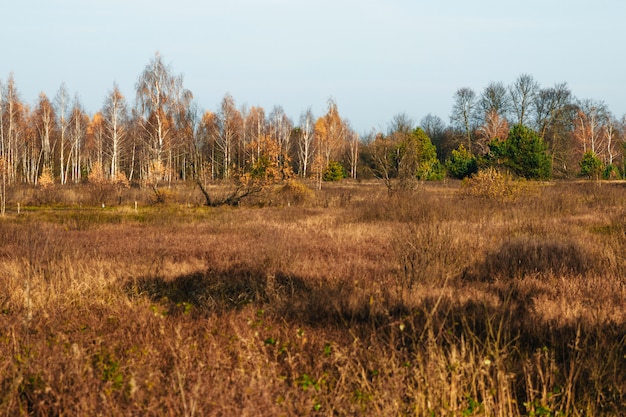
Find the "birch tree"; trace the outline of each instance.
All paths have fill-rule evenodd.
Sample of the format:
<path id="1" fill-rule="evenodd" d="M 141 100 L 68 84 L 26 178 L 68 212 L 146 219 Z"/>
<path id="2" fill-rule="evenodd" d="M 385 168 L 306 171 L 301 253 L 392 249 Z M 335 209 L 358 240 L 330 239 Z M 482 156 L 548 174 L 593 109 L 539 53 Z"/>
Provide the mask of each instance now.
<path id="1" fill-rule="evenodd" d="M 34 122 L 37 136 L 38 136 L 41 145 L 41 163 L 43 168 L 48 168 L 54 171 L 54 157 L 53 159 L 55 144 L 53 140 L 56 125 L 56 118 L 53 106 L 45 93 L 40 93 L 38 103 L 34 111 Z"/>
<path id="2" fill-rule="evenodd" d="M 110 165 L 107 170 L 110 177 L 113 178 L 117 177 L 120 171 L 120 161 L 127 134 L 128 111 L 126 101 L 116 83 L 113 88 L 109 93 L 105 101 L 103 112 L 103 118 L 105 130 L 105 148 L 110 160 Z"/>
<path id="3" fill-rule="evenodd" d="M 60 183 L 63 185 L 67 183 L 66 168 L 68 156 L 67 155 L 68 148 L 67 137 L 69 118 L 69 101 L 68 92 L 64 82 L 62 83 L 55 97 L 56 113 L 58 118 L 59 136 L 59 167 Z"/>
<path id="4" fill-rule="evenodd" d="M 291 121 L 285 113 L 282 107 L 276 105 L 269 117 L 269 130 L 270 138 L 275 141 L 278 147 L 278 169 L 285 177 L 290 170 L 290 158 L 289 156 L 291 144 L 291 138 L 293 127 L 293 125 Z"/>
<path id="5" fill-rule="evenodd" d="M 13 75 L 10 74 L 6 84 L 3 88 L 0 86 L 0 113 L 1 120 L 0 131 L 0 156 L 4 157 L 6 181 L 10 184 L 14 184 L 17 180 L 18 165 L 20 160 L 19 149 L 21 136 L 24 134 L 25 118 L 24 112 L 25 110 L 24 105 L 21 103 Z"/>
<path id="6" fill-rule="evenodd" d="M 140 76 L 136 85 L 137 95 L 137 113 L 145 134 L 144 139 L 147 149 L 149 160 L 147 165 L 148 177 L 152 169 L 160 177 L 166 176 L 171 181 L 172 169 L 172 148 L 176 127 L 175 123 L 180 115 L 185 113 L 183 108 L 191 103 L 192 95 L 190 91 L 183 88 L 183 80 L 182 76 L 173 75 L 170 67 L 164 64 L 158 51 Z"/>
<path id="7" fill-rule="evenodd" d="M 221 169 L 222 178 L 230 178 L 231 174 L 233 158 L 233 152 L 241 130 L 241 125 L 242 119 L 241 115 L 237 109 L 233 98 L 230 94 L 226 94 L 222 101 L 218 120 L 219 122 L 219 134 L 216 139 L 216 144 L 221 152 L 223 165 Z"/>
<path id="8" fill-rule="evenodd" d="M 71 171 L 69 171 L 71 178 L 74 183 L 79 183 L 82 178 L 83 157 L 82 153 L 86 136 L 89 118 L 84 111 L 77 95 L 76 94 L 71 112 L 69 133 L 71 144 L 70 157 L 66 166 L 66 179 L 68 176 L 68 172 L 71 163 Z"/>
<path id="9" fill-rule="evenodd" d="M 252 143 L 257 144 L 257 147 L 247 147 L 246 160 L 253 164 L 260 158 L 261 152 L 260 144 L 262 143 L 261 138 L 267 134 L 266 129 L 265 113 L 262 107 L 252 106 L 248 112 L 245 118 L 244 133 L 247 139 L 247 143 Z"/>
<path id="10" fill-rule="evenodd" d="M 298 164 L 298 173 L 302 178 L 306 178 L 308 173 L 308 169 L 313 157 L 314 151 L 314 126 L 315 120 L 310 108 L 300 116 L 300 126 L 297 132 Z"/>
<path id="11" fill-rule="evenodd" d="M 353 180 L 357 178 L 357 173 L 359 157 L 360 143 L 359 135 L 353 129 L 348 129 L 347 140 L 347 156 L 350 168 L 350 176 Z"/>
<path id="12" fill-rule="evenodd" d="M 314 133 L 316 143 L 315 147 L 323 162 L 323 168 L 327 167 L 331 160 L 336 159 L 345 142 L 346 126 L 344 122 L 341 118 L 338 111 L 337 105 L 333 99 L 328 100 L 328 106 L 326 114 L 318 119 L 315 124 Z"/>
<path id="13" fill-rule="evenodd" d="M 608 119 L 608 109 L 604 103 L 588 99 L 579 102 L 574 125 L 574 136 L 578 142 L 583 154 L 589 151 L 593 152 L 597 156 L 603 157 L 605 153 L 606 131 L 606 123 Z"/>

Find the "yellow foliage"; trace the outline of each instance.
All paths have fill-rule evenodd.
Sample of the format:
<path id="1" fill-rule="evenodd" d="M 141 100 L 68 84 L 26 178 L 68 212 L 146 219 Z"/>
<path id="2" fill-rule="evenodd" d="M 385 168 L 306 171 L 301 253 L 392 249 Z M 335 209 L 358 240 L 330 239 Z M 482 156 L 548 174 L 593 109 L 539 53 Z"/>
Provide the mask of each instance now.
<path id="1" fill-rule="evenodd" d="M 46 189 L 50 187 L 54 184 L 54 178 L 51 170 L 50 167 L 44 167 L 40 176 L 38 180 L 38 185 L 42 188 Z"/>
<path id="2" fill-rule="evenodd" d="M 512 175 L 507 172 L 502 172 L 490 167 L 480 171 L 472 177 L 464 179 L 463 184 L 464 190 L 467 195 L 502 201 L 508 201 L 513 200 L 519 196 L 521 192 L 528 188 L 528 182 L 523 179 L 514 179 Z"/>
<path id="3" fill-rule="evenodd" d="M 91 171 L 88 176 L 88 181 L 93 184 L 98 184 L 98 185 L 107 183 L 108 181 L 105 173 L 104 170 L 100 164 L 94 164 Z"/>

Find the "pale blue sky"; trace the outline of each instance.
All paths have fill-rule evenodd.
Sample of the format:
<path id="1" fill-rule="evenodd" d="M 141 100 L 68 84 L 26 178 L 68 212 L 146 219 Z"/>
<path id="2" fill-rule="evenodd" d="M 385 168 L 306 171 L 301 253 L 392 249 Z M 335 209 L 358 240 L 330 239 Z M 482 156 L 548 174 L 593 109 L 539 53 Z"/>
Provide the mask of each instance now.
<path id="1" fill-rule="evenodd" d="M 269 113 L 274 105 L 281 105 L 296 124 L 301 113 L 310 106 L 317 117 L 323 114 L 329 97 L 335 98 L 340 112 L 361 134 L 373 128 L 385 130 L 393 115 L 404 112 L 417 122 L 429 112 L 448 122 L 455 90 L 467 86 L 479 93 L 491 81 L 513 82 L 521 73 L 531 74 L 544 87 L 566 81 L 576 97 L 604 100 L 617 117 L 626 113 L 626 52 L 621 45 L 626 39 L 626 3 L 622 0 L 523 0 L 441 0 L 428 2 L 403 0 L 223 0 L 219 1 L 179 0 L 35 0 L 5 1 L 0 10 L 0 80 L 4 83 L 12 71 L 23 100 L 33 105 L 42 90 L 52 99 L 63 81 L 71 93 L 78 93 L 85 109 L 91 114 L 99 110 L 107 93 L 116 81 L 130 104 L 134 103 L 134 85 L 139 75 L 157 50 L 176 73 L 184 76 L 184 86 L 192 91 L 200 108 L 214 111 L 228 91 L 239 105 L 261 105 Z"/>

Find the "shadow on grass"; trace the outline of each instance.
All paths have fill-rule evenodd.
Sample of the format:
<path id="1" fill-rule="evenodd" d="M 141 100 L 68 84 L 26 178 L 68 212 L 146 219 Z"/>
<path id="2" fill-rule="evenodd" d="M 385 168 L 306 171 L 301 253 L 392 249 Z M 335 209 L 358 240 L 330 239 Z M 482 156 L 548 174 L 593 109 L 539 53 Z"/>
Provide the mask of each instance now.
<path id="1" fill-rule="evenodd" d="M 521 237 L 513 239 L 503 244 L 498 250 L 488 254 L 484 261 L 469 268 L 464 274 L 463 279 L 471 281 L 492 281 L 497 278 L 502 278 L 506 279 L 519 278 L 529 275 L 540 275 L 549 274 L 553 275 L 564 274 L 584 275 L 596 269 L 595 261 L 585 250 L 575 243 L 571 242 L 565 242 L 554 239 Z"/>
<path id="2" fill-rule="evenodd" d="M 328 282 L 313 280 L 282 273 L 270 274 L 263 270 L 243 265 L 238 265 L 226 270 L 210 269 L 168 279 L 158 276 L 140 277 L 127 282 L 123 290 L 132 298 L 145 297 L 161 306 L 168 315 L 188 313 L 195 317 L 204 317 L 215 314 L 219 315 L 251 305 L 268 313 L 286 320 L 314 326 L 326 326 L 333 325 L 343 327 L 361 323 L 376 324 L 380 325 L 390 320 L 390 316 L 397 317 L 411 315 L 408 308 L 398 305 L 384 311 L 369 302 L 369 294 L 355 294 L 355 289 L 347 283 L 332 284 Z"/>
<path id="3" fill-rule="evenodd" d="M 503 367 L 515 381 L 514 387 L 520 406 L 527 399 L 526 382 L 528 375 L 540 375 L 548 365 L 553 373 L 551 389 L 562 391 L 566 386 L 571 397 L 595 403 L 595 409 L 608 414 L 626 412 L 626 360 L 626 323 L 581 321 L 577 323 L 564 324 L 537 322 L 530 300 L 539 289 L 524 284 L 507 286 L 487 284 L 489 294 L 496 296 L 490 303 L 487 299 L 461 302 L 453 297 L 423 296 L 419 302 L 382 301 L 377 303 L 349 283 L 333 284 L 280 273 L 269 275 L 262 270 L 240 265 L 226 270 L 206 270 L 169 279 L 158 277 L 142 277 L 128 282 L 124 289 L 131 298 L 146 297 L 159 306 L 170 316 L 188 315 L 191 319 L 225 314 L 250 306 L 263 310 L 266 316 L 299 326 L 308 325 L 343 334 L 348 338 L 355 337 L 374 346 L 383 345 L 398 352 L 424 354 L 435 345 L 444 352 L 470 348 L 478 358 L 501 358 Z"/>

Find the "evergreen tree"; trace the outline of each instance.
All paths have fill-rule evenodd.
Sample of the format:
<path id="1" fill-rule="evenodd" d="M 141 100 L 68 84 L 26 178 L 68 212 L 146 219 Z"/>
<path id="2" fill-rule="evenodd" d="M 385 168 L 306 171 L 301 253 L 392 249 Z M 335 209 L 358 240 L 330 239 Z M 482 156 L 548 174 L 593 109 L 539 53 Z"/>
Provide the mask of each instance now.
<path id="1" fill-rule="evenodd" d="M 449 174 L 453 177 L 458 179 L 462 179 L 470 176 L 478 171 L 478 163 L 475 156 L 461 144 L 458 149 L 452 151 L 451 157 L 447 159 L 445 164 Z"/>
<path id="2" fill-rule="evenodd" d="M 542 139 L 531 129 L 523 125 L 517 124 L 512 128 L 506 141 L 494 140 L 489 144 L 489 160 L 491 165 L 500 166 L 510 169 L 516 175 L 529 179 L 546 179 L 551 177 L 551 160 Z"/>

